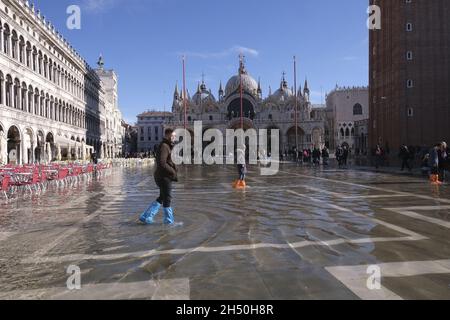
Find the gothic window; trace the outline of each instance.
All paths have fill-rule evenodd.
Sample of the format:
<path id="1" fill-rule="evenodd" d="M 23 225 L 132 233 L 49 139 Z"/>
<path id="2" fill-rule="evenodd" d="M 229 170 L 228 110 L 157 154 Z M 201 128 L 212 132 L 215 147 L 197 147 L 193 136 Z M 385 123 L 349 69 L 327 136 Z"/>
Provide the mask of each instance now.
<path id="1" fill-rule="evenodd" d="M 361 105 L 362 104 L 357 103 L 353 108 L 353 114 L 354 116 L 359 115 L 363 115 L 363 109 Z"/>

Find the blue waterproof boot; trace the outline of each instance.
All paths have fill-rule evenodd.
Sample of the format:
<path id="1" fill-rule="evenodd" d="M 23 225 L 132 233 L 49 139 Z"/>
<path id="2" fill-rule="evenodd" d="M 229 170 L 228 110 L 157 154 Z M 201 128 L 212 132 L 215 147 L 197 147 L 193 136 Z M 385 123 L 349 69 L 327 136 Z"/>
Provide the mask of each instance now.
<path id="1" fill-rule="evenodd" d="M 153 220 L 154 218 L 158 213 L 161 207 L 161 204 L 156 201 L 151 204 L 151 205 L 141 216 L 139 220 L 143 223 L 146 224 L 153 224 L 154 222 Z"/>
<path id="2" fill-rule="evenodd" d="M 172 208 L 164 208 L 164 224 L 169 225 L 173 225 L 175 221 L 174 219 L 173 210 Z"/>

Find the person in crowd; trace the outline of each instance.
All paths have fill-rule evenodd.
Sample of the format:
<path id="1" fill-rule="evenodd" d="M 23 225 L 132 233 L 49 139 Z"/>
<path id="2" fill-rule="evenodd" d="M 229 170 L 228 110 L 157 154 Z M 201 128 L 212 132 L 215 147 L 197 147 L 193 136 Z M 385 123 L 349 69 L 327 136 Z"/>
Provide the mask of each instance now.
<path id="1" fill-rule="evenodd" d="M 430 173 L 431 168 L 430 167 L 430 155 L 428 152 L 427 155 L 426 153 L 422 159 L 421 166 L 422 175 L 424 176 L 428 176 Z"/>
<path id="2" fill-rule="evenodd" d="M 329 151 L 327 147 L 324 147 L 322 151 L 322 155 L 323 163 L 324 166 L 328 166 L 329 162 L 329 160 L 330 156 Z"/>
<path id="3" fill-rule="evenodd" d="M 343 150 L 342 146 L 338 146 L 337 150 L 336 148 L 335 156 L 338 163 L 339 168 L 341 168 L 343 165 L 344 150 Z"/>
<path id="4" fill-rule="evenodd" d="M 316 165 L 320 165 L 321 153 L 319 149 L 315 147 L 313 151 L 313 164 Z"/>
<path id="5" fill-rule="evenodd" d="M 449 157 L 449 149 L 446 142 L 442 142 L 440 145 L 438 152 L 439 164 L 439 175 L 440 181 L 445 182 L 446 182 L 446 175 L 449 168 L 450 163 L 449 162 L 450 158 Z"/>
<path id="6" fill-rule="evenodd" d="M 350 154 L 349 150 L 347 146 L 344 146 L 343 151 L 343 164 L 346 168 L 348 164 L 348 159 Z"/>
<path id="7" fill-rule="evenodd" d="M 439 185 L 443 184 L 439 181 L 439 151 L 441 147 L 441 144 L 436 144 L 432 149 L 430 152 L 430 169 L 431 167 L 430 181 L 432 185 Z"/>
<path id="8" fill-rule="evenodd" d="M 378 170 L 382 163 L 384 155 L 384 152 L 380 145 L 377 145 L 375 149 L 374 155 L 375 157 L 375 166 L 377 170 Z"/>
<path id="9" fill-rule="evenodd" d="M 401 167 L 401 171 L 404 171 L 405 168 L 407 168 L 411 173 L 412 169 L 409 162 L 411 157 L 411 153 L 409 148 L 405 145 L 404 145 L 400 147 L 399 156 L 402 161 Z"/>

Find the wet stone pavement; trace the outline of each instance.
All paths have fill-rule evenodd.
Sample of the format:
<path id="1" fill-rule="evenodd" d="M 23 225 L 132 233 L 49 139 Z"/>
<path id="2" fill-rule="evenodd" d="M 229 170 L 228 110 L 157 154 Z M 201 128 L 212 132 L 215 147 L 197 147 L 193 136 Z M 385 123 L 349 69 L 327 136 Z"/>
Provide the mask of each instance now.
<path id="1" fill-rule="evenodd" d="M 234 166 L 188 167 L 180 169 L 180 183 L 176 184 L 174 206 L 176 219 L 184 223 L 183 227 L 169 227 L 162 225 L 162 212 L 153 226 L 144 226 L 136 222 L 138 216 L 158 194 L 152 175 L 153 168 L 114 168 L 106 176 L 69 188 L 53 189 L 41 196 L 0 203 L 0 299 L 298 299 L 450 299 L 450 186 L 434 187 L 422 179 L 348 170 L 303 168 L 285 163 L 277 176 L 260 176 L 258 166 L 250 169 L 247 191 L 232 190 L 231 183 L 237 174 Z M 73 283 L 72 273 L 67 273 L 69 266 L 80 267 L 81 290 L 67 290 L 67 282 Z"/>

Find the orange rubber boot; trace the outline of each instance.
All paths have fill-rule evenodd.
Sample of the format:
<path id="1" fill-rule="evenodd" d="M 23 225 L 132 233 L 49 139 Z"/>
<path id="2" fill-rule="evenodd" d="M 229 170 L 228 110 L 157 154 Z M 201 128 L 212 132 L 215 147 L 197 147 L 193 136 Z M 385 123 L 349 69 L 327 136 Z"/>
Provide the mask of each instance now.
<path id="1" fill-rule="evenodd" d="M 441 185 L 444 184 L 440 181 L 439 180 L 439 175 L 436 175 L 436 183 L 437 185 Z"/>

